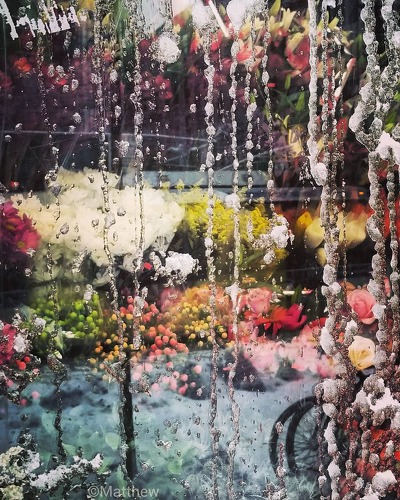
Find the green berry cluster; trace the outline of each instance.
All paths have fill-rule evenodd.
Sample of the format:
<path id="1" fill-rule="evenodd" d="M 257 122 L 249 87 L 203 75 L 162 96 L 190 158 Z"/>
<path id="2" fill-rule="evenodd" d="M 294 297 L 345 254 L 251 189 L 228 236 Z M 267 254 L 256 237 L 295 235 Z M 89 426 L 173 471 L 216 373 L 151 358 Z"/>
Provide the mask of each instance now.
<path id="1" fill-rule="evenodd" d="M 42 318 L 45 322 L 45 326 L 42 332 L 34 341 L 34 347 L 38 355 L 43 356 L 47 355 L 52 342 L 55 348 L 62 353 L 79 354 L 84 354 L 91 351 L 96 341 L 101 335 L 104 323 L 99 294 L 94 290 L 89 299 L 77 298 L 75 293 L 67 292 L 59 293 L 56 302 L 52 294 L 34 297 L 31 303 L 31 308 L 34 317 Z"/>

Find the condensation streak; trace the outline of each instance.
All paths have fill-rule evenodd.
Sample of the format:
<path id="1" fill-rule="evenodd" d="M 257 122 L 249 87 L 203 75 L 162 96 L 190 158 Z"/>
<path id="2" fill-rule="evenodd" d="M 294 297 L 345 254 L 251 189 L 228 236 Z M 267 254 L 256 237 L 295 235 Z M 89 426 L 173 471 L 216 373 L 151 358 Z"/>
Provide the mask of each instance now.
<path id="1" fill-rule="evenodd" d="M 237 66 L 237 56 L 239 49 L 238 37 L 236 35 L 231 50 L 232 61 L 230 69 L 231 86 L 229 92 L 231 99 L 231 123 L 232 129 L 231 152 L 233 160 L 233 169 L 232 192 L 234 199 L 233 203 L 234 219 L 234 230 L 233 237 L 234 241 L 233 270 L 233 280 L 230 289 L 232 304 L 232 330 L 235 344 L 233 350 L 233 362 L 230 367 L 228 381 L 228 392 L 231 405 L 233 435 L 228 447 L 229 462 L 228 467 L 227 487 L 229 499 L 234 499 L 236 495 L 234 489 L 234 467 L 236 451 L 240 436 L 239 422 L 240 416 L 240 408 L 236 400 L 233 382 L 238 365 L 239 346 L 238 327 L 238 310 L 239 274 L 240 244 L 240 236 L 239 219 L 240 203 L 238 194 L 239 188 L 239 163 L 237 149 L 237 123 L 236 119 L 237 97 L 237 82 L 235 74 Z"/>
<path id="2" fill-rule="evenodd" d="M 207 213 L 208 217 L 207 234 L 205 244 L 207 263 L 207 275 L 210 291 L 210 296 L 209 300 L 211 321 L 209 322 L 212 339 L 211 367 L 210 384 L 210 397 L 209 426 L 212 442 L 212 498 L 218 500 L 219 496 L 218 485 L 219 444 L 220 432 L 215 424 L 218 410 L 217 382 L 219 346 L 218 346 L 215 327 L 216 323 L 216 295 L 217 291 L 216 282 L 216 269 L 214 255 L 214 244 L 213 237 L 215 196 L 214 187 L 214 168 L 215 160 L 213 139 L 215 135 L 214 118 L 215 112 L 213 103 L 215 68 L 210 60 L 210 38 L 209 34 L 203 33 L 204 53 L 204 60 L 206 67 L 204 72 L 207 80 L 207 100 L 205 118 L 208 146 L 206 164 L 208 179 L 208 194 Z"/>
<path id="3" fill-rule="evenodd" d="M 394 372 L 395 364 L 400 348 L 400 294 L 399 279 L 400 275 L 399 264 L 399 245 L 398 240 L 400 236 L 397 230 L 397 219 L 398 215 L 396 209 L 398 206 L 396 208 L 396 192 L 395 169 L 395 164 L 392 157 L 388 162 L 387 184 L 388 192 L 389 225 L 390 237 L 390 246 L 392 253 L 390 262 L 391 272 L 389 276 L 392 294 L 388 302 L 390 307 L 393 320 L 391 331 L 392 346 L 389 360 L 393 368 L 393 377 L 398 376 Z"/>
<path id="4" fill-rule="evenodd" d="M 268 5 L 266 2 L 266 6 L 263 12 L 263 17 L 266 29 L 263 39 L 264 54 L 261 63 L 262 73 L 261 80 L 265 97 L 265 106 L 267 115 L 268 151 L 267 190 L 271 212 L 274 213 L 275 211 L 273 202 L 274 180 L 273 146 L 273 125 L 272 104 L 270 96 L 269 85 L 268 85 L 270 77 L 267 67 L 268 65 L 268 51 L 269 41 L 271 37 L 270 28 L 270 19 Z"/>
<path id="5" fill-rule="evenodd" d="M 135 149 L 134 158 L 135 176 L 135 181 L 138 192 L 138 199 L 140 223 L 140 230 L 138 250 L 136 257 L 134 281 L 135 293 L 139 293 L 139 281 L 138 277 L 143 261 L 145 232 L 143 190 L 144 186 L 143 163 L 144 152 L 143 151 L 143 126 L 144 116 L 142 104 L 142 95 L 141 86 L 142 82 L 141 67 L 141 56 L 137 43 L 135 49 L 135 66 L 133 74 L 134 86 L 134 91 L 131 97 L 134 107 L 134 127 Z M 138 40 L 140 35 L 141 16 L 138 2 L 132 3 L 132 15 L 130 19 L 130 28 L 129 32 L 134 39 Z M 139 350 L 141 339 L 139 328 L 139 313 L 135 317 L 137 319 L 133 334 L 133 342 Z"/>
<path id="6" fill-rule="evenodd" d="M 312 0 L 308 0 L 309 16 L 309 30 L 310 50 L 309 54 L 310 76 L 309 91 L 310 93 L 308 106 L 309 110 L 309 116 L 308 129 L 309 137 L 307 143 L 309 154 L 310 167 L 311 173 L 317 164 L 318 152 L 318 127 L 317 114 L 318 92 L 317 84 L 318 78 L 318 61 L 317 22 L 316 2 Z"/>
<path id="7" fill-rule="evenodd" d="M 107 145 L 105 131 L 106 122 L 103 97 L 102 44 L 103 40 L 101 23 L 103 11 L 107 6 L 98 0 L 96 7 L 94 25 L 94 41 L 92 82 L 94 86 L 98 125 L 98 140 L 100 153 L 99 158 L 99 169 L 102 175 L 103 183 L 101 187 L 103 196 L 103 207 L 105 214 L 103 236 L 103 246 L 108 262 L 107 272 L 109 277 L 109 283 L 112 309 L 117 319 L 117 332 L 119 348 L 119 361 L 111 365 L 105 364 L 106 370 L 119 381 L 119 394 L 120 398 L 118 406 L 120 433 L 120 446 L 121 468 L 126 478 L 129 478 L 129 472 L 127 468 L 128 458 L 127 431 L 126 431 L 124 410 L 126 405 L 126 398 L 124 388 L 126 373 L 123 366 L 126 361 L 126 354 L 123 347 L 124 341 L 124 334 L 123 323 L 118 306 L 119 298 L 115 273 L 115 263 L 109 247 L 109 231 L 115 220 L 114 216 L 111 212 L 108 185 Z"/>
<path id="8" fill-rule="evenodd" d="M 321 224 L 325 231 L 325 242 L 324 246 L 326 257 L 323 280 L 327 286 L 323 287 L 322 292 L 326 298 L 329 317 L 326 323 L 329 335 L 334 341 L 335 346 L 332 353 L 340 363 L 344 365 L 345 355 L 341 350 L 337 341 L 339 335 L 338 326 L 341 322 L 343 304 L 339 296 L 341 288 L 336 286 L 339 261 L 339 243 L 338 210 L 336 205 L 337 189 L 336 183 L 337 163 L 333 161 L 329 148 L 329 143 L 332 138 L 330 132 L 331 121 L 330 105 L 335 109 L 334 91 L 331 87 L 331 81 L 328 74 L 328 64 L 332 65 L 330 70 L 335 73 L 335 61 L 333 57 L 328 58 L 330 46 L 328 36 L 328 16 L 327 1 L 322 1 L 322 29 L 321 54 L 323 91 L 322 98 L 321 129 L 323 138 L 324 150 L 323 161 L 327 174 L 322 186 L 321 203 Z M 328 469 L 331 479 L 332 498 L 339 498 L 339 477 L 331 472 L 331 467 L 339 467 L 339 456 L 336 452 L 335 430 L 338 423 L 332 419 L 329 423 L 331 434 L 331 446 L 328 452 L 331 457 L 331 463 Z M 340 375 L 342 379 L 347 380 L 346 371 Z M 318 146 L 314 143 L 315 153 L 318 154 Z M 344 398 L 337 406 L 345 405 Z"/>
<path id="9" fill-rule="evenodd" d="M 383 225 L 384 217 L 384 208 L 380 192 L 379 171 L 380 159 L 379 154 L 375 151 L 382 133 L 383 126 L 384 110 L 382 105 L 387 98 L 383 96 L 380 79 L 381 75 L 378 62 L 377 44 L 375 31 L 376 25 L 374 2 L 370 0 L 365 0 L 361 15 L 365 28 L 363 36 L 367 54 L 367 73 L 370 79 L 371 86 L 366 93 L 366 100 L 369 105 L 368 111 L 373 109 L 375 117 L 367 134 L 357 129 L 356 134 L 360 141 L 366 140 L 365 145 L 370 149 L 368 174 L 370 183 L 370 196 L 369 203 L 374 212 L 369 218 L 367 226 L 371 238 L 375 243 L 375 254 L 372 261 L 372 275 L 374 283 L 370 283 L 369 288 L 377 303 L 385 308 L 387 307 L 387 302 L 384 283 L 384 277 L 386 273 L 386 259 L 384 229 Z M 386 315 L 381 315 L 378 319 L 379 328 L 376 334 L 378 342 L 375 363 L 377 370 L 380 375 L 387 365 L 388 359 L 387 354 L 388 350 L 389 334 Z M 362 124 L 368 115 L 364 114 Z"/>
<path id="10" fill-rule="evenodd" d="M 247 106 L 246 111 L 247 122 L 246 151 L 247 184 L 249 191 L 253 185 L 253 163 L 254 159 L 253 150 L 254 146 L 253 139 L 253 117 L 257 106 L 255 102 L 256 98 L 256 90 L 253 88 L 253 95 L 251 95 L 251 90 L 252 66 L 255 62 L 255 38 L 254 21 L 252 18 L 251 23 L 251 33 L 250 35 L 252 47 L 251 55 L 246 63 L 246 67 L 245 88 L 244 92 L 245 102 Z"/>
<path id="11" fill-rule="evenodd" d="M 66 461 L 67 455 L 63 443 L 63 429 L 62 425 L 63 407 L 61 389 L 61 385 L 66 376 L 66 370 L 58 358 L 58 351 L 56 345 L 56 338 L 59 328 L 59 310 L 60 310 L 57 284 L 53 277 L 53 267 L 54 263 L 50 244 L 48 244 L 46 254 L 46 265 L 50 278 L 51 298 L 54 302 L 53 309 L 54 313 L 55 327 L 50 336 L 50 353 L 47 358 L 47 362 L 48 366 L 54 375 L 53 381 L 55 388 L 56 412 L 54 422 L 54 427 L 57 433 L 57 447 L 62 463 Z M 52 132 L 52 128 L 47 110 L 46 101 L 46 92 L 43 69 L 45 41 L 43 35 L 38 34 L 38 46 L 36 58 L 37 72 L 37 77 L 41 101 L 41 113 L 47 132 L 48 142 L 52 160 L 52 168 L 45 177 L 46 182 L 49 188 L 57 183 L 57 175 L 59 170 L 58 157 L 58 149 L 54 146 Z M 57 209 L 53 216 L 56 222 L 60 217 L 59 189 L 55 189 L 54 192 L 56 200 L 55 204 Z M 43 11 L 44 5 L 40 4 L 38 10 Z"/>

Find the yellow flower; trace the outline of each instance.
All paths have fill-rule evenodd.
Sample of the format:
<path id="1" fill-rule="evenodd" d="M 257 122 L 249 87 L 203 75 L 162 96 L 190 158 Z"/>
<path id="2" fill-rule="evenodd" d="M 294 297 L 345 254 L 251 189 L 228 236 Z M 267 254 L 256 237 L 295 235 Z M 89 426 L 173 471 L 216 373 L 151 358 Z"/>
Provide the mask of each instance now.
<path id="1" fill-rule="evenodd" d="M 353 365 L 357 370 L 363 370 L 370 367 L 374 365 L 375 355 L 375 345 L 373 341 L 364 337 L 360 336 L 355 336 L 353 342 L 348 348 L 349 358 Z"/>
<path id="2" fill-rule="evenodd" d="M 312 222 L 312 217 L 309 211 L 305 211 L 302 215 L 298 217 L 295 224 L 294 231 L 296 238 L 302 237 L 304 234 L 304 232 L 307 228 Z"/>
<path id="3" fill-rule="evenodd" d="M 343 212 L 339 212 L 337 219 L 337 227 L 339 230 L 339 244 L 344 245 L 346 249 L 354 248 L 364 241 L 367 235 L 366 230 L 366 223 L 369 215 L 365 212 L 358 214 L 350 213 L 344 217 Z M 320 217 L 316 217 L 306 228 L 304 232 L 304 241 L 308 248 L 312 249 L 318 247 L 324 240 L 325 232 L 322 226 L 322 222 Z"/>
<path id="4" fill-rule="evenodd" d="M 323 242 L 324 238 L 324 229 L 321 224 L 321 217 L 317 217 L 306 227 L 304 234 L 304 242 L 308 248 L 313 249 L 319 246 Z"/>

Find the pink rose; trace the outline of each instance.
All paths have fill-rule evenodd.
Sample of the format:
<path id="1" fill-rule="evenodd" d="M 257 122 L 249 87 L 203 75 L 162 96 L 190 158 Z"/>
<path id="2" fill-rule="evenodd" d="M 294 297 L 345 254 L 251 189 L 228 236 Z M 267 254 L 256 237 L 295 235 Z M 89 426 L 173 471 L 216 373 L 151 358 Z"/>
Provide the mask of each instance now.
<path id="1" fill-rule="evenodd" d="M 266 288 L 252 288 L 242 295 L 239 304 L 240 309 L 248 308 L 252 312 L 257 315 L 263 315 L 268 313 L 270 308 L 270 302 L 273 296 L 273 292 Z"/>
<path id="2" fill-rule="evenodd" d="M 279 343 L 269 340 L 264 337 L 259 337 L 256 341 L 250 340 L 246 343 L 245 341 L 246 346 L 243 350 L 243 355 L 259 373 L 264 374 L 275 375 L 278 370 L 280 365 L 279 354 Z"/>
<path id="3" fill-rule="evenodd" d="M 356 289 L 348 293 L 347 297 L 348 303 L 352 309 L 358 316 L 360 321 L 365 324 L 372 324 L 376 319 L 373 314 L 372 309 L 376 302 L 374 298 L 367 290 L 363 289 Z"/>

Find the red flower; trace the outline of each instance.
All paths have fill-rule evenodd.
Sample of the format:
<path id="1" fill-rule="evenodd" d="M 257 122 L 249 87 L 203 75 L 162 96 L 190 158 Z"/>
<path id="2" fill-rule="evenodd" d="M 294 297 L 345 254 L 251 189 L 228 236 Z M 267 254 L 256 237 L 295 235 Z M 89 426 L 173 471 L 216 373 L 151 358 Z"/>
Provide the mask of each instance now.
<path id="1" fill-rule="evenodd" d="M 283 307 L 279 306 L 275 307 L 272 311 L 269 317 L 265 318 L 261 318 L 254 323 L 260 324 L 264 324 L 268 328 L 271 324 L 273 327 L 273 335 L 276 335 L 281 328 L 285 328 L 291 331 L 300 328 L 305 322 L 307 318 L 306 315 L 301 315 L 302 308 L 299 304 L 294 304 L 287 309 Z"/>
<path id="2" fill-rule="evenodd" d="M 285 52 L 288 61 L 293 68 L 302 72 L 309 66 L 309 39 L 306 35 L 292 50 L 291 44 L 287 44 Z"/>
<path id="3" fill-rule="evenodd" d="M 3 257 L 3 261 L 7 261 L 14 264 L 19 262 L 21 265 L 27 265 L 27 262 L 20 262 L 26 260 L 30 249 L 36 250 L 39 244 L 40 237 L 33 225 L 31 220 L 25 213 L 22 217 L 18 214 L 18 210 L 13 205 L 11 201 L 7 201 L 0 206 L 0 239 Z"/>
<path id="4" fill-rule="evenodd" d="M 30 72 L 32 68 L 32 66 L 26 57 L 21 57 L 23 58 L 20 58 L 15 61 L 13 66 L 16 71 L 22 74 L 26 74 Z"/>
<path id="5" fill-rule="evenodd" d="M 17 331 L 14 327 L 9 324 L 4 324 L 3 328 L 0 335 L 0 365 L 8 362 L 12 357 L 14 353 L 14 341 Z"/>
<path id="6" fill-rule="evenodd" d="M 15 239 L 16 246 L 19 251 L 23 253 L 28 253 L 28 250 L 34 250 L 38 247 L 40 239 L 39 235 L 32 227 L 31 221 L 29 221 L 29 225 L 22 230 L 17 233 Z"/>

